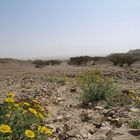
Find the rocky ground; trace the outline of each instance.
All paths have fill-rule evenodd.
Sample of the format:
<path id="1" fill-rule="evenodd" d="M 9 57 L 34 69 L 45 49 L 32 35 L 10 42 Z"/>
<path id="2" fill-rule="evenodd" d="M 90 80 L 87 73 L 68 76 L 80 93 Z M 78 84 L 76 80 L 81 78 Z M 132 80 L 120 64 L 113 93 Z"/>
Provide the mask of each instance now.
<path id="1" fill-rule="evenodd" d="M 49 111 L 48 122 L 48 126 L 53 129 L 54 135 L 53 140 L 59 139 L 62 140 L 140 140 L 140 130 L 132 128 L 129 124 L 133 121 L 140 121 L 140 114 L 139 105 L 135 106 L 121 107 L 113 107 L 98 103 L 95 105 L 84 108 L 79 104 L 81 103 L 78 97 L 79 95 L 80 89 L 76 82 L 75 77 L 82 71 L 89 69 L 95 69 L 97 68 L 101 70 L 105 76 L 113 78 L 116 84 L 118 84 L 122 91 L 126 91 L 132 88 L 136 90 L 138 95 L 140 90 L 140 71 L 138 66 L 130 68 L 122 68 L 116 67 L 109 65 L 100 65 L 89 67 L 83 67 L 61 66 L 49 66 L 42 69 L 36 69 L 29 64 L 23 66 L 19 65 L 14 65 L 8 66 L 4 64 L 0 64 L 0 89 L 1 98 L 5 96 L 8 91 L 14 91 L 15 94 L 19 96 L 27 96 L 34 97 L 40 100 L 42 103 L 47 102 L 47 107 Z"/>

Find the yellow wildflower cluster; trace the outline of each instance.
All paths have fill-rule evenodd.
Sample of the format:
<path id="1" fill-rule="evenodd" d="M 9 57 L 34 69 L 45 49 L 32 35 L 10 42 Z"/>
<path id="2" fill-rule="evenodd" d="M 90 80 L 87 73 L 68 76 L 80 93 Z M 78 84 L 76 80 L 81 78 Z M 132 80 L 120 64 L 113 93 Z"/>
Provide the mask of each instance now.
<path id="1" fill-rule="evenodd" d="M 52 136 L 52 130 L 44 126 L 39 125 L 43 123 L 45 124 L 47 111 L 44 108 L 41 104 L 37 99 L 32 99 L 34 100 L 29 99 L 29 101 L 24 100 L 26 99 L 18 98 L 14 99 L 15 95 L 13 92 L 9 92 L 7 96 L 0 105 L 0 111 L 2 115 L 0 115 L 1 120 L 0 131 L 0 136 L 1 134 L 3 139 L 9 138 L 11 139 L 15 138 L 14 139 L 22 140 L 20 138 L 24 139 L 24 136 L 26 140 L 26 137 L 35 139 L 42 138 L 44 139 L 44 134 L 46 137 L 45 139 L 47 140 L 48 137 Z M 8 122 L 8 124 L 5 124 L 5 122 Z"/>
<path id="2" fill-rule="evenodd" d="M 48 128 L 43 126 L 38 126 L 38 130 L 42 133 L 46 134 L 47 136 L 51 136 L 52 135 L 52 131 Z"/>
<path id="3" fill-rule="evenodd" d="M 10 98 L 5 98 L 5 100 L 4 101 L 8 103 L 14 103 L 15 102 L 14 99 Z"/>
<path id="4" fill-rule="evenodd" d="M 134 102 L 140 102 L 140 98 L 138 97 L 135 90 L 134 89 L 130 89 L 128 95 L 130 99 Z"/>
<path id="5" fill-rule="evenodd" d="M 29 111 L 35 115 L 36 117 L 37 115 L 37 111 L 35 109 L 31 108 L 29 108 Z"/>
<path id="6" fill-rule="evenodd" d="M 31 105 L 27 102 L 23 102 L 24 105 L 29 106 Z"/>

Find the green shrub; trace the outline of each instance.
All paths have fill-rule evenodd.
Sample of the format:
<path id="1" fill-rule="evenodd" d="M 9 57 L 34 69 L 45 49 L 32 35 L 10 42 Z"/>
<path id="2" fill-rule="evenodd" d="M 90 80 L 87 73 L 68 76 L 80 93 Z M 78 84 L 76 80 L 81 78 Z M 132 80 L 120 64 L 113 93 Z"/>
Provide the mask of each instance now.
<path id="1" fill-rule="evenodd" d="M 138 59 L 133 56 L 134 55 L 127 54 L 126 56 L 125 54 L 126 63 L 129 67 L 130 66 L 135 62 L 138 60 Z"/>
<path id="2" fill-rule="evenodd" d="M 120 62 L 120 55 L 118 54 L 113 54 L 108 57 L 108 58 L 114 65 L 118 65 Z"/>
<path id="3" fill-rule="evenodd" d="M 138 97 L 137 97 L 135 92 L 131 90 L 130 90 L 128 94 L 120 92 L 120 90 L 116 95 L 115 93 L 112 97 L 111 95 L 110 98 L 107 103 L 109 104 L 107 105 L 116 106 L 124 106 L 135 105 L 140 102 L 139 101 Z"/>
<path id="4" fill-rule="evenodd" d="M 82 64 L 86 64 L 88 62 L 92 60 L 92 57 L 86 56 L 81 56 L 77 57 L 71 57 L 69 63 L 71 65 L 77 65 L 78 66 Z"/>
<path id="5" fill-rule="evenodd" d="M 78 57 L 71 57 L 68 63 L 68 64 L 72 65 L 76 65 L 79 66 L 83 64 L 85 65 L 88 63 L 86 62 L 93 61 L 94 61 L 93 65 L 95 65 L 96 61 L 103 59 L 104 59 L 104 57 L 100 57 L 96 56 L 95 57 L 85 56 L 80 56 Z"/>
<path id="6" fill-rule="evenodd" d="M 93 62 L 94 61 L 93 65 L 97 64 L 96 63 L 96 61 L 101 60 L 107 59 L 105 57 L 95 56 L 96 57 L 92 57 Z"/>
<path id="7" fill-rule="evenodd" d="M 49 65 L 57 65 L 61 64 L 61 61 L 59 60 L 49 60 L 47 61 Z"/>
<path id="8" fill-rule="evenodd" d="M 80 99 L 81 99 L 83 104 L 86 105 L 91 102 L 104 101 L 110 106 L 125 106 L 132 105 L 136 104 L 140 102 L 140 100 L 136 95 L 136 94 L 135 90 L 131 89 L 130 89 L 128 93 L 122 93 L 121 88 L 119 88 L 117 84 L 114 84 L 113 80 L 109 78 L 103 76 L 101 72 L 99 71 L 88 71 L 83 73 L 82 73 L 77 77 L 77 81 L 80 86 L 82 91 L 80 95 Z"/>
<path id="9" fill-rule="evenodd" d="M 128 64 L 126 65 L 131 66 L 131 64 L 132 64 L 138 60 L 132 55 L 128 53 L 116 53 L 118 54 L 113 54 L 108 57 L 108 58 L 114 65 L 118 65 L 118 63 L 120 67 L 123 67 L 124 64 Z"/>
<path id="10" fill-rule="evenodd" d="M 110 78 L 106 78 L 98 71 L 89 71 L 84 73 L 83 73 L 78 76 L 77 80 L 81 87 L 82 91 L 81 95 L 81 99 L 83 103 L 83 104 L 87 104 L 91 102 L 96 102 L 102 100 L 108 101 L 110 98 L 110 96 L 114 96 L 112 95 L 116 94 L 117 90 L 112 81 Z"/>
<path id="11" fill-rule="evenodd" d="M 59 60 L 35 60 L 31 62 L 35 65 L 35 68 L 41 68 L 48 65 L 57 65 L 61 64 L 61 61 Z"/>
<path id="12" fill-rule="evenodd" d="M 140 123 L 138 119 L 137 118 L 132 120 L 129 122 L 129 124 L 130 128 L 135 129 L 139 129 L 140 127 Z"/>

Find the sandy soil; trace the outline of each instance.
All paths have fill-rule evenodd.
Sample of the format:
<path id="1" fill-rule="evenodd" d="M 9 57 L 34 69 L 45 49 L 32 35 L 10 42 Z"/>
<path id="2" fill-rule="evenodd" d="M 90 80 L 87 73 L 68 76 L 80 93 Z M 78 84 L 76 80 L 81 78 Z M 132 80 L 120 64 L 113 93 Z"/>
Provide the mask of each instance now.
<path id="1" fill-rule="evenodd" d="M 139 116 L 139 111 L 134 113 L 123 108 L 118 108 L 106 109 L 100 104 L 94 107 L 90 108 L 83 108 L 79 106 L 80 102 L 78 98 L 79 92 L 80 90 L 76 83 L 74 78 L 82 71 L 94 69 L 98 69 L 102 71 L 105 76 L 113 78 L 115 82 L 119 85 L 121 89 L 126 89 L 135 88 L 138 94 L 140 90 L 140 73 L 139 64 L 134 65 L 132 68 L 121 68 L 116 66 L 112 66 L 112 64 L 100 64 L 93 66 L 89 66 L 79 67 L 66 65 L 58 66 L 48 66 L 41 69 L 35 68 L 30 62 L 26 63 L 8 62 L 10 63 L 0 64 L 0 93 L 1 97 L 5 96 L 8 91 L 13 91 L 19 96 L 27 95 L 28 96 L 35 97 L 48 103 L 47 109 L 48 107 L 50 114 L 48 118 L 48 123 L 49 127 L 53 128 L 54 134 L 54 140 L 58 138 L 61 140 L 69 139 L 67 140 L 112 140 L 121 140 L 126 139 L 124 140 L 138 139 L 137 137 L 128 133 L 128 128 L 125 128 L 124 125 L 126 121 L 135 116 Z M 104 112 L 114 111 L 114 118 L 112 117 L 116 122 L 118 118 L 119 119 L 117 123 L 121 123 L 119 126 L 116 126 L 119 124 L 110 124 L 113 123 L 107 119 L 111 116 L 105 117 Z M 129 114 L 127 118 L 123 113 Z M 63 78 L 67 78 L 64 84 Z M 119 120 L 123 118 L 122 122 Z M 123 114 L 121 118 L 121 114 Z M 117 134 L 122 133 L 124 134 Z"/>

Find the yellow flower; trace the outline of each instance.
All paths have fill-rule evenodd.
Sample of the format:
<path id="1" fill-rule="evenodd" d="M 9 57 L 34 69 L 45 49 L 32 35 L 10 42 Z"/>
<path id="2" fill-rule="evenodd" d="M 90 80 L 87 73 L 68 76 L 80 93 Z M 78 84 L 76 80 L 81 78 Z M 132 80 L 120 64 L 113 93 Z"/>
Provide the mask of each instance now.
<path id="1" fill-rule="evenodd" d="M 31 108 L 29 108 L 29 111 L 35 115 L 37 116 L 37 111 L 35 109 Z"/>
<path id="2" fill-rule="evenodd" d="M 129 90 L 129 94 L 132 94 L 130 95 L 135 96 L 135 91 L 133 90 Z"/>
<path id="3" fill-rule="evenodd" d="M 8 109 L 12 109 L 12 106 L 8 106 Z"/>
<path id="4" fill-rule="evenodd" d="M 24 105 L 29 106 L 30 106 L 30 104 L 26 102 L 23 102 Z"/>
<path id="5" fill-rule="evenodd" d="M 107 79 L 110 84 L 114 83 L 113 82 L 113 79 L 109 78 Z"/>
<path id="6" fill-rule="evenodd" d="M 23 112 L 23 114 L 27 112 L 26 110 L 23 110 L 22 114 Z"/>
<path id="7" fill-rule="evenodd" d="M 37 125 L 38 127 L 39 132 L 40 131 L 42 127 L 41 125 Z"/>
<path id="8" fill-rule="evenodd" d="M 26 136 L 30 138 L 34 138 L 35 137 L 35 133 L 31 130 L 26 130 L 25 133 Z"/>
<path id="9" fill-rule="evenodd" d="M 44 118 L 43 114 L 39 112 L 38 115 L 38 116 L 40 119 L 44 119 Z"/>
<path id="10" fill-rule="evenodd" d="M 102 80 L 102 78 L 101 77 L 97 75 L 96 78 L 96 79 L 98 82 Z"/>
<path id="11" fill-rule="evenodd" d="M 10 103 L 14 103 L 15 102 L 13 98 L 5 98 L 5 100 L 3 101 Z"/>
<path id="12" fill-rule="evenodd" d="M 12 92 L 9 92 L 8 95 L 8 97 L 14 97 L 16 95 Z"/>
<path id="13" fill-rule="evenodd" d="M 23 108 L 22 107 L 18 107 L 18 111 L 19 110 L 23 111 Z"/>
<path id="14" fill-rule="evenodd" d="M 38 129 L 41 133 L 45 133 L 47 136 L 51 136 L 52 134 L 52 132 L 49 128 L 42 126 L 43 127 L 39 126 Z"/>
<path id="15" fill-rule="evenodd" d="M 5 116 L 9 118 L 10 116 L 10 114 L 6 114 Z"/>
<path id="16" fill-rule="evenodd" d="M 16 107 L 19 107 L 21 105 L 17 103 L 13 105 Z"/>
<path id="17" fill-rule="evenodd" d="M 11 132 L 11 127 L 8 125 L 1 125 L 0 128 L 0 132 L 5 133 L 11 133 L 12 131 Z"/>
<path id="18" fill-rule="evenodd" d="M 36 100 L 32 100 L 34 103 L 39 104 L 40 104 L 40 102 Z"/>

